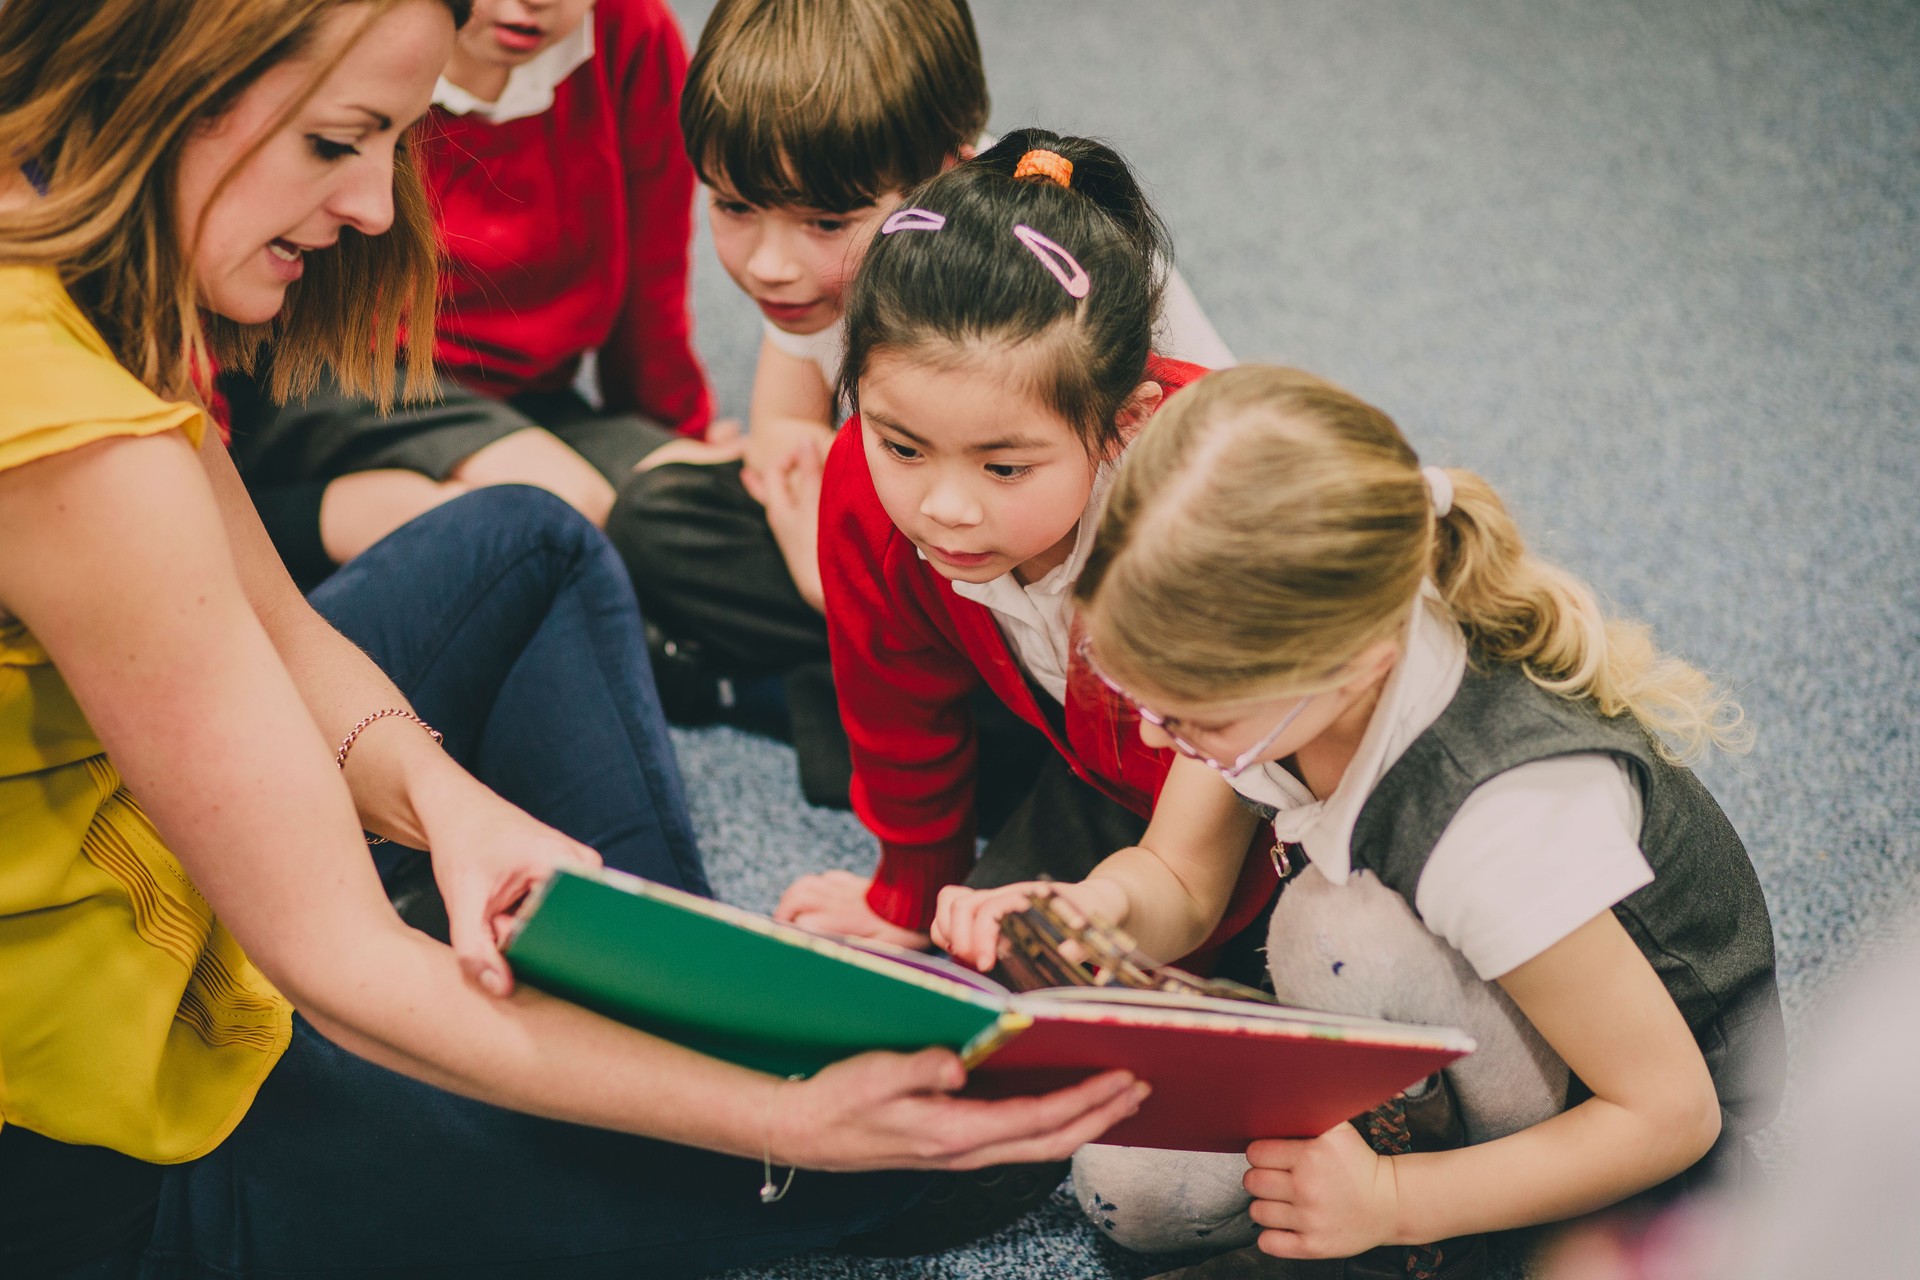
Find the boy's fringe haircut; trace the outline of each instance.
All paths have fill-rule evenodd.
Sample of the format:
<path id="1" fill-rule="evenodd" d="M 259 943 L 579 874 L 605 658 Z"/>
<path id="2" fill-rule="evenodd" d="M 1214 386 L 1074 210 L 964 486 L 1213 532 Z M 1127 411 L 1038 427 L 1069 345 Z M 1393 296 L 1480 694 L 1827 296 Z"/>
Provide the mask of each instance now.
<path id="1" fill-rule="evenodd" d="M 212 366 L 249 370 L 266 342 L 274 346 L 272 393 L 278 400 L 305 393 L 326 370 L 348 390 L 390 401 L 404 325 L 408 396 L 429 394 L 437 277 L 437 244 L 432 212 L 404 139 L 396 160 L 393 228 L 373 238 L 345 228 L 335 249 L 312 257 L 275 320 L 245 326 L 200 310 L 189 247 L 200 229 L 174 226 L 174 180 L 181 153 L 193 131 L 221 114 L 268 69 L 307 50 L 323 21 L 347 0 L 227 0 L 214 6 L 193 0 L 5 0 L 0 3 L 0 156 L 35 159 L 51 179 L 47 197 L 0 214 L 0 262 L 52 266 L 120 363 L 154 391 L 169 398 L 197 399 Z M 330 69 L 319 65 L 287 113 L 298 111 Z M 369 24 L 399 0 L 361 0 Z M 458 25 L 468 15 L 469 0 L 443 0 Z"/>
<path id="2" fill-rule="evenodd" d="M 1244 365 L 1212 374 L 1170 401 L 1129 451 L 1111 492 L 1093 552 L 1075 587 L 1101 664 L 1117 678 L 1188 702 L 1219 703 L 1325 688 L 1339 667 L 1375 641 L 1398 634 L 1424 577 L 1432 579 L 1477 656 L 1520 665 L 1536 685 L 1569 699 L 1590 701 L 1605 715 L 1633 714 L 1669 761 L 1692 763 L 1713 747 L 1744 751 L 1752 737 L 1735 700 L 1702 672 L 1656 648 L 1644 624 L 1608 617 L 1585 582 L 1529 553 L 1494 488 L 1473 472 L 1448 468 L 1454 489 L 1451 512 L 1436 520 L 1417 456 L 1386 414 L 1318 378 L 1294 370 Z"/>
<path id="3" fill-rule="evenodd" d="M 965 0 L 721 0 L 711 13 L 691 61 L 681 104 L 681 123 L 688 154 L 702 181 L 754 206 L 801 208 L 842 214 L 925 180 L 981 134 L 988 116 L 987 88 L 975 27 Z"/>

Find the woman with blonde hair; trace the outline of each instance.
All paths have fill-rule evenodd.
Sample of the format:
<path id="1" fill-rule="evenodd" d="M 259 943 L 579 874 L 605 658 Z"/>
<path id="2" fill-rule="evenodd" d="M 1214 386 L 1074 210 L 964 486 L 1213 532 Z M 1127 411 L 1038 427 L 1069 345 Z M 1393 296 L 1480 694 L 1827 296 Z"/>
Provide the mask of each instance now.
<path id="1" fill-rule="evenodd" d="M 1219 1161 L 1095 1146 L 1076 1157 L 1076 1191 L 1117 1240 L 1148 1250 L 1253 1244 L 1179 1274 L 1184 1277 L 1476 1276 L 1485 1264 L 1477 1234 L 1562 1219 L 1742 1163 L 1746 1138 L 1773 1115 L 1783 1039 L 1767 907 L 1739 836 L 1682 760 L 1742 741 L 1737 708 L 1697 670 L 1654 649 L 1643 627 L 1606 617 L 1588 586 L 1529 554 L 1494 489 L 1470 471 L 1425 467 L 1385 413 L 1299 371 L 1251 366 L 1209 375 L 1162 410 L 1123 463 L 1076 593 L 1083 609 L 1079 675 L 1133 711 L 1145 741 L 1180 751 L 1145 836 L 1060 892 L 1086 912 L 1124 923 L 1150 953 L 1178 956 L 1219 919 L 1254 824 L 1270 821 L 1292 874 L 1272 915 L 1267 959 L 1279 999 L 1300 1006 L 1465 1027 L 1481 1048 L 1400 1103 L 1410 1127 L 1454 1148 L 1382 1154 L 1348 1124 L 1311 1141 L 1263 1141 Z M 997 919 L 1034 887 L 945 891 L 933 936 L 976 965 L 993 962 Z"/>
<path id="2" fill-rule="evenodd" d="M 733 1067 L 513 986 L 495 935 L 530 883 L 558 866 L 609 863 L 705 890 L 622 568 L 598 534 L 555 498 L 513 487 L 458 499 L 400 534 L 410 543 L 346 576 L 319 603 L 400 679 L 398 684 L 300 597 L 273 554 L 195 393 L 210 360 L 244 368 L 268 342 L 280 392 L 300 391 L 324 369 L 360 391 L 389 396 L 401 332 L 423 391 L 435 289 L 431 227 L 408 147 L 467 6 L 463 0 L 4 0 L 0 29 L 0 616 L 0 1273 L 36 1275 L 451 1274 L 692 1275 L 834 1241 L 886 1220 L 925 1185 L 918 1175 L 803 1176 L 767 1205 L 754 1193 L 775 1163 L 841 1171 L 955 1167 L 1060 1158 L 1139 1102 L 1120 1072 L 1041 1098 L 982 1103 L 948 1097 L 964 1075 L 952 1054 L 863 1055 L 795 1085 Z M 403 925 L 385 898 L 365 832 L 426 852 L 448 913 L 451 948 Z"/>

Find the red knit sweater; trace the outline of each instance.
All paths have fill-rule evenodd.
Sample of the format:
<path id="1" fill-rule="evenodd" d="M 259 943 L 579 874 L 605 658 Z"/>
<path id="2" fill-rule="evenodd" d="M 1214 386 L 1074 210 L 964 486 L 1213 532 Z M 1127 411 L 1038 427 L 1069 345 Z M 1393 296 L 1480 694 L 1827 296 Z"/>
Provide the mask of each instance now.
<path id="1" fill-rule="evenodd" d="M 853 762 L 852 802 L 856 813 L 881 842 L 881 858 L 867 900 L 878 915 L 902 927 L 924 930 L 932 919 L 939 888 L 963 881 L 975 858 L 974 802 L 976 743 L 968 703 L 969 692 L 983 681 L 1008 707 L 1046 735 L 1078 777 L 1141 816 L 1148 816 L 1171 765 L 1171 752 L 1146 748 L 1139 735 L 1137 718 L 1093 681 L 1069 680 L 1064 709 L 1044 708 L 987 607 L 957 595 L 892 523 L 876 496 L 856 417 L 839 433 L 826 463 L 821 506 L 820 557 L 833 671 Z M 1197 955 L 1207 955 L 1253 921 L 1275 889 L 1275 874 L 1267 857 L 1249 857 L 1225 920 Z M 1206 372 L 1183 362 L 1155 359 L 1148 374 L 1171 394 Z"/>
<path id="2" fill-rule="evenodd" d="M 664 0 L 599 0 L 592 11 L 596 52 L 561 84 L 548 111 L 498 124 L 436 108 L 422 133 L 423 173 L 437 207 L 447 258 L 436 356 L 442 368 L 470 388 L 494 396 L 563 388 L 574 379 L 582 353 L 598 350 L 601 390 L 608 409 L 636 411 L 690 435 L 703 431 L 713 411 L 705 377 L 692 348 L 688 295 L 694 174 L 682 146 L 676 111 L 688 61 L 680 34 Z"/>

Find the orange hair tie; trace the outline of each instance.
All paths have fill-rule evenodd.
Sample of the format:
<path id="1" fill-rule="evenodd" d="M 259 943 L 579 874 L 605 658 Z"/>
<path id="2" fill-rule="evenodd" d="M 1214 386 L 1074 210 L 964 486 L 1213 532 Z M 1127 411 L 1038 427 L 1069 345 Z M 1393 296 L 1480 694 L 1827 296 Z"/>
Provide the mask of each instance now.
<path id="1" fill-rule="evenodd" d="M 1063 188 L 1070 188 L 1074 166 L 1071 161 L 1053 151 L 1044 149 L 1033 149 L 1025 153 L 1018 162 L 1013 174 L 1015 180 L 1037 175 L 1046 177 Z"/>

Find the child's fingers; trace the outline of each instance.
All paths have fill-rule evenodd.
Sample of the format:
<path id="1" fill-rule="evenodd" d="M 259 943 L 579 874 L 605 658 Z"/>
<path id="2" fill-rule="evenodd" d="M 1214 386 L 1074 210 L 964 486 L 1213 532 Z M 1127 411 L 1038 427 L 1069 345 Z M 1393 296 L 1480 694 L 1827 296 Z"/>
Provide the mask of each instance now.
<path id="1" fill-rule="evenodd" d="M 1261 1232 L 1257 1238 L 1257 1245 L 1261 1252 L 1277 1258 L 1300 1259 L 1311 1258 L 1312 1254 L 1308 1252 L 1303 1237 L 1296 1232 L 1280 1229 L 1268 1229 Z"/>
<path id="2" fill-rule="evenodd" d="M 767 487 L 765 480 L 757 469 L 750 467 L 743 467 L 740 478 L 744 489 L 753 499 L 764 507 L 767 503 L 766 491 Z"/>
<path id="3" fill-rule="evenodd" d="M 775 907 L 774 919 L 790 921 L 797 912 L 816 909 L 821 905 L 823 897 L 818 875 L 807 875 L 790 884 Z"/>
<path id="4" fill-rule="evenodd" d="M 1295 1177 L 1292 1171 L 1257 1167 L 1249 1170 L 1242 1178 L 1243 1187 L 1258 1200 L 1291 1202 L 1295 1199 L 1296 1187 Z"/>
<path id="5" fill-rule="evenodd" d="M 955 950 L 949 943 L 955 936 L 952 924 L 957 905 L 963 896 L 975 892 L 962 886 L 946 886 L 941 889 L 937 897 L 935 917 L 929 928 L 929 933 L 935 944 L 951 953 Z"/>
<path id="6" fill-rule="evenodd" d="M 1258 1199 L 1249 1208 L 1249 1214 L 1255 1223 L 1265 1228 L 1293 1233 L 1305 1232 L 1307 1225 L 1305 1212 L 1291 1201 Z"/>
<path id="7" fill-rule="evenodd" d="M 984 895 L 974 915 L 972 944 L 975 964 L 983 973 L 990 970 L 997 964 L 1000 933 L 1000 919 L 1019 901 L 1024 900 L 1024 894 L 1017 890 L 1003 890 Z"/>
<path id="8" fill-rule="evenodd" d="M 968 962 L 984 973 L 990 971 L 997 962 L 997 924 L 1000 913 L 993 908 L 1001 895 L 997 892 L 980 892 L 973 895 L 966 907 L 962 936 Z"/>
<path id="9" fill-rule="evenodd" d="M 956 958 L 969 965 L 974 964 L 973 938 L 973 918 L 979 899 L 984 895 L 979 891 L 957 887 L 948 894 L 944 894 L 937 913 L 937 923 L 943 930 L 946 941 L 942 945 Z"/>
<path id="10" fill-rule="evenodd" d="M 1246 1156 L 1250 1165 L 1260 1168 L 1290 1171 L 1298 1164 L 1307 1145 L 1313 1139 L 1265 1139 L 1253 1142 L 1247 1150 Z"/>

